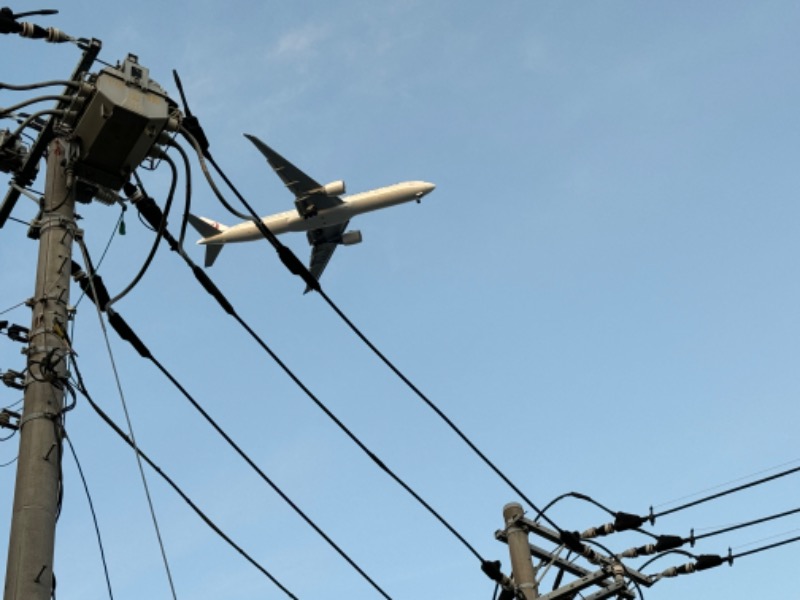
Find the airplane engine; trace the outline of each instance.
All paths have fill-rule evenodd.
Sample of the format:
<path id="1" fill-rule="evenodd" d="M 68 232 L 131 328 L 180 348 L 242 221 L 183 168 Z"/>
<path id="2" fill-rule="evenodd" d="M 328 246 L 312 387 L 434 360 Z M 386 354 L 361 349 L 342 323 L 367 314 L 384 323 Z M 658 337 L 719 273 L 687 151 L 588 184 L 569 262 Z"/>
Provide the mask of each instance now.
<path id="1" fill-rule="evenodd" d="M 321 187 L 321 192 L 329 196 L 338 196 L 345 193 L 346 189 L 345 183 L 342 179 L 337 181 L 333 181 Z"/>
<path id="2" fill-rule="evenodd" d="M 352 230 L 344 233 L 341 237 L 340 243 L 343 245 L 354 245 L 362 242 L 362 233 L 358 230 Z"/>

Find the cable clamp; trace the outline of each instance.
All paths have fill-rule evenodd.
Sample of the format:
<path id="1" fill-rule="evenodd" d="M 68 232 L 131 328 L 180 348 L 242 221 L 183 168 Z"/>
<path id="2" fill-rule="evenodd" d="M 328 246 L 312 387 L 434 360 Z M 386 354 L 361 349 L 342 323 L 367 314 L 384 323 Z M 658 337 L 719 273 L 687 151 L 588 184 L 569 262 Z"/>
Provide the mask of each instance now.
<path id="1" fill-rule="evenodd" d="M 18 427 L 20 431 L 26 423 L 33 420 L 42 419 L 48 419 L 54 422 L 58 417 L 58 413 L 48 412 L 37 412 L 24 416 L 19 422 Z"/>

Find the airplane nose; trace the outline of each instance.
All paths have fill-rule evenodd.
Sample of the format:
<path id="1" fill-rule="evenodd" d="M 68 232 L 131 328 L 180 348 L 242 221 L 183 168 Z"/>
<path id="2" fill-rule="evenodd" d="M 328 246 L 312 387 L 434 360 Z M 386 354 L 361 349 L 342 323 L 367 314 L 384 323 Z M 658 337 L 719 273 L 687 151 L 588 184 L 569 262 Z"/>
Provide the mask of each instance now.
<path id="1" fill-rule="evenodd" d="M 431 192 L 436 188 L 436 184 L 425 182 L 420 182 L 422 183 L 419 195 L 420 198 L 425 195 L 429 194 Z"/>

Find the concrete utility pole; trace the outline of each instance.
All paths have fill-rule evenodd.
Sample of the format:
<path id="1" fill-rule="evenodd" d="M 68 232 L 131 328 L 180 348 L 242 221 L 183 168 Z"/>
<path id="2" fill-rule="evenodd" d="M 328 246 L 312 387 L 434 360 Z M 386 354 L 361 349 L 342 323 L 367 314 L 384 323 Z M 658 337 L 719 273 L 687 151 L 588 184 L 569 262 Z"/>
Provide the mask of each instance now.
<path id="1" fill-rule="evenodd" d="M 528 541 L 528 533 L 526 529 L 518 525 L 519 520 L 523 518 L 524 514 L 523 507 L 518 503 L 509 503 L 503 507 L 503 514 L 507 539 L 515 586 L 523 595 L 526 600 L 538 598 L 538 591 L 535 580 L 535 573 Z"/>
<path id="2" fill-rule="evenodd" d="M 61 414 L 64 404 L 64 391 L 62 383 L 67 373 L 68 343 L 65 336 L 67 325 L 72 245 L 76 232 L 74 216 L 75 188 L 71 168 L 75 145 L 57 136 L 49 145 L 44 201 L 41 215 L 38 265 L 34 296 L 31 302 L 33 313 L 30 331 L 23 413 L 19 423 L 20 445 L 4 594 L 4 600 L 50 600 L 54 581 L 53 570 L 55 531 L 61 473 Z"/>

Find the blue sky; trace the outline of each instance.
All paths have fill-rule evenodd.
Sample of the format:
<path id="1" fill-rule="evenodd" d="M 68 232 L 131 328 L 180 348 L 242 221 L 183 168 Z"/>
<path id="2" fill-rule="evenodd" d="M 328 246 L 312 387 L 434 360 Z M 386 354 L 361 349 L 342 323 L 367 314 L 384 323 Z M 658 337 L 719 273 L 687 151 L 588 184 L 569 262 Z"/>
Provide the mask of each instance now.
<path id="1" fill-rule="evenodd" d="M 357 218 L 364 244 L 339 249 L 322 280 L 325 292 L 540 507 L 566 491 L 581 491 L 613 509 L 641 514 L 756 473 L 797 466 L 800 269 L 798 265 L 798 30 L 800 10 L 795 2 L 388 2 L 192 3 L 192 8 L 144 0 L 135 6 L 110 4 L 97 11 L 68 6 L 40 23 L 104 41 L 101 58 L 113 64 L 132 52 L 176 100 L 171 70 L 180 72 L 192 111 L 201 118 L 216 158 L 260 214 L 285 211 L 293 200 L 242 133 L 257 135 L 320 182 L 344 178 L 351 193 L 410 178 L 433 181 L 438 188 L 423 201 Z M 154 353 L 275 481 L 394 598 L 491 597 L 493 586 L 464 547 L 356 449 L 199 287 L 177 256 L 163 249 L 143 281 L 116 306 Z M 284 270 L 267 244 L 226 247 L 210 273 L 245 318 L 328 407 L 487 558 L 509 564 L 506 547 L 493 539 L 504 503 L 520 500 L 352 335 L 324 303 Z M 112 346 L 138 442 L 223 528 L 300 598 L 374 598 L 376 594 L 232 454 L 157 371 L 112 335 Z M 133 457 L 81 401 L 67 421 L 98 511 L 116 599 L 170 597 Z M 282 598 L 278 590 L 205 528 L 154 474 L 147 473 L 179 598 Z M 700 574 L 661 581 L 644 593 L 647 600 L 786 595 L 798 546 L 787 546 Z M 71 457 L 65 457 L 66 496 L 57 536 L 59 598 L 107 598 L 86 500 Z M 685 536 L 799 507 L 798 481 L 791 477 L 660 519 L 650 532 Z M 0 81 L 20 83 L 68 76 L 79 56 L 75 48 L 4 36 Z M 93 397 L 121 423 L 121 405 L 94 309 L 81 301 L 73 336 L 80 366 Z M 1 311 L 32 295 L 36 247 L 13 221 L 0 231 Z M 146 257 L 152 236 L 128 210 L 126 236 L 114 236 L 101 272 L 112 293 L 127 285 Z M 798 534 L 798 517 L 708 539 L 695 553 L 738 553 Z M 90 252 L 98 258 L 113 233 L 120 209 L 95 204 L 78 207 Z M 602 510 L 567 499 L 548 513 L 563 529 L 582 530 L 607 520 Z M 193 212 L 232 223 L 194 168 Z M 14 477 L 13 467 L 0 470 L 0 538 L 5 553 Z M 143 175 L 152 195 L 163 204 L 170 173 L 164 168 Z M 0 370 L 22 368 L 18 347 L 0 338 Z M 648 540 L 628 534 L 602 540 L 616 552 Z M 304 261 L 309 251 L 303 235 L 283 238 Z M 15 457 L 16 438 L 0 445 L 0 465 Z M 27 325 L 28 309 L 16 308 L 1 317 Z M 36 207 L 22 200 L 13 216 L 30 220 Z M 660 559 L 647 573 L 686 561 L 676 555 Z M 17 391 L 0 390 L 1 407 L 18 401 Z M 23 96 L 3 91 L 0 106 L 11 105 Z M 200 263 L 203 251 L 192 244 L 188 252 Z"/>

